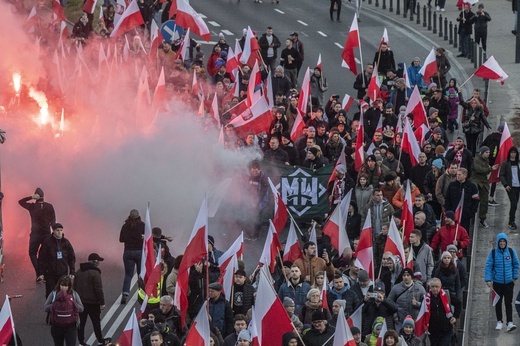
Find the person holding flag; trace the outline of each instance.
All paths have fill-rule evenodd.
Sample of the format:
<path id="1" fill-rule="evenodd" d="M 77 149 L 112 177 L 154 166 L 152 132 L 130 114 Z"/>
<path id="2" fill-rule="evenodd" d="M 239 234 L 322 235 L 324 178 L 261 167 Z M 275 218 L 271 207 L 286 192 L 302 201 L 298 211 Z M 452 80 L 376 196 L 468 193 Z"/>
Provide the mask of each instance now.
<path id="1" fill-rule="evenodd" d="M 450 210 L 445 213 L 445 225 L 439 229 L 439 231 L 434 235 L 430 245 L 434 253 L 440 248 L 441 252 L 447 251 L 448 245 L 452 244 L 456 246 L 460 249 L 468 247 L 470 243 L 470 239 L 468 234 L 466 228 L 461 225 L 456 221 L 456 217 L 453 211 Z"/>
<path id="2" fill-rule="evenodd" d="M 505 126 L 504 124 L 500 124 L 495 132 L 492 133 L 487 136 L 482 143 L 482 146 L 486 146 L 490 148 L 489 165 L 494 166 L 496 160 L 499 168 L 500 164 L 504 161 L 498 158 L 498 154 L 500 150 L 500 145 Z M 495 207 L 500 205 L 494 198 L 497 183 L 499 180 L 499 172 L 495 170 L 491 175 L 489 179 L 490 184 L 489 205 Z M 512 146 L 512 141 L 509 136 L 509 142 Z M 506 149 L 509 150 L 510 146 Z"/>
<path id="3" fill-rule="evenodd" d="M 496 330 L 501 330 L 503 326 L 502 303 L 503 301 L 506 309 L 507 328 L 507 332 L 511 332 L 517 328 L 513 322 L 512 313 L 512 303 L 514 287 L 517 278 L 518 280 L 520 264 L 516 250 L 508 246 L 509 241 L 506 233 L 498 233 L 496 240 L 496 248 L 491 250 L 486 261 L 484 278 L 488 286 L 493 289 L 500 298 L 495 307 L 497 321 Z"/>
<path id="4" fill-rule="evenodd" d="M 519 152 L 517 148 L 514 146 L 509 149 L 506 160 L 500 165 L 500 180 L 506 191 L 510 202 L 509 219 L 508 225 L 511 230 L 516 230 L 517 226 L 515 222 L 516 212 L 520 195 L 520 181 Z"/>
<path id="5" fill-rule="evenodd" d="M 488 176 L 492 171 L 497 169 L 500 165 L 496 164 L 490 167 L 490 148 L 486 146 L 481 146 L 479 150 L 479 154 L 477 154 L 473 161 L 472 176 L 472 182 L 477 186 L 480 203 L 479 206 L 479 213 L 480 225 L 485 228 L 489 227 L 485 220 L 486 220 L 488 208 L 489 188 L 490 186 Z"/>
<path id="6" fill-rule="evenodd" d="M 445 210 L 452 211 L 457 210 L 459 203 L 462 207 L 462 215 L 458 221 L 465 230 L 469 229 L 470 225 L 470 221 L 474 216 L 478 209 L 479 201 L 479 196 L 477 187 L 472 182 L 468 180 L 468 170 L 464 168 L 460 168 L 457 170 L 456 181 L 449 184 L 445 197 Z"/>
<path id="7" fill-rule="evenodd" d="M 461 304 L 453 302 L 450 304 L 448 295 L 446 293 L 442 288 L 442 282 L 437 278 L 432 278 L 429 282 L 429 286 L 430 290 L 426 297 L 427 313 L 429 315 L 425 322 L 428 326 L 430 345 L 433 346 L 441 346 L 450 345 L 453 332 L 453 327 L 460 315 L 461 309 Z M 454 311 L 451 310 L 451 304 L 454 304 Z M 419 318 L 416 322 L 419 323 Z"/>

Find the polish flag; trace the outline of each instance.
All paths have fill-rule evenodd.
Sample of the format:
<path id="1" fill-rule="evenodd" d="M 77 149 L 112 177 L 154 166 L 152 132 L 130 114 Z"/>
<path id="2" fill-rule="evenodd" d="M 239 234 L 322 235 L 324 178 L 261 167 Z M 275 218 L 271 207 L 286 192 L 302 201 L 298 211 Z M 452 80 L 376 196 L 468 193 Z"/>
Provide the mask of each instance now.
<path id="1" fill-rule="evenodd" d="M 319 54 L 316 66 L 317 67 L 322 71 L 322 66 L 321 53 L 319 53 Z"/>
<path id="2" fill-rule="evenodd" d="M 305 125 L 303 118 L 307 113 L 307 107 L 311 92 L 310 83 L 310 70 L 311 69 L 307 68 L 304 77 L 301 90 L 299 95 L 297 107 L 298 113 L 296 117 L 295 121 L 291 130 L 291 140 L 295 141 L 302 136 Z"/>
<path id="3" fill-rule="evenodd" d="M 250 77 L 247 89 L 247 102 L 248 106 L 254 105 L 258 99 L 262 98 L 262 84 L 263 84 L 259 67 L 257 60 L 254 63 L 253 69 L 251 70 Z"/>
<path id="4" fill-rule="evenodd" d="M 495 159 L 495 164 L 498 164 L 500 167 L 495 170 L 493 170 L 490 176 L 489 180 L 492 184 L 500 181 L 499 177 L 500 169 L 501 164 L 508 159 L 508 155 L 510 148 L 514 145 L 507 123 L 504 124 L 504 129 L 501 136 L 500 144 L 497 155 Z"/>
<path id="5" fill-rule="evenodd" d="M 405 121 L 403 135 L 401 143 L 401 149 L 410 155 L 411 164 L 414 166 L 418 164 L 418 157 L 421 151 L 419 144 L 416 139 L 409 121 Z"/>
<path id="6" fill-rule="evenodd" d="M 154 93 L 152 104 L 153 108 L 161 111 L 165 111 L 169 108 L 166 101 L 166 89 L 165 82 L 164 67 L 161 67 L 161 70 L 157 83 Z"/>
<path id="7" fill-rule="evenodd" d="M 204 117 L 206 113 L 205 110 L 204 101 L 205 101 L 203 97 L 200 94 L 199 97 L 199 104 L 198 113 L 198 117 Z"/>
<path id="8" fill-rule="evenodd" d="M 83 5 L 82 10 L 87 13 L 92 14 L 96 11 L 95 10 L 96 0 L 86 0 L 84 4 Z M 102 9 L 100 9 L 101 11 L 102 14 Z"/>
<path id="9" fill-rule="evenodd" d="M 259 337 L 257 327 L 257 323 L 255 317 L 255 308 L 254 304 L 251 308 L 252 312 L 251 319 L 248 326 L 247 330 L 248 330 L 251 336 L 251 346 L 260 346 L 259 339 Z"/>
<path id="10" fill-rule="evenodd" d="M 402 64 L 404 65 L 403 72 L 403 78 L 405 81 L 405 85 L 407 89 L 411 89 L 411 86 L 409 81 L 409 77 L 407 72 L 407 68 L 405 63 Z"/>
<path id="11" fill-rule="evenodd" d="M 145 296 L 141 305 L 139 311 L 137 315 L 137 320 L 140 321 L 143 315 L 146 310 L 147 305 L 148 301 L 148 297 L 149 298 L 147 294 L 145 294 Z"/>
<path id="12" fill-rule="evenodd" d="M 142 256 L 140 272 L 140 276 L 146 285 L 148 281 L 152 274 L 155 264 L 155 257 L 150 216 L 150 206 L 148 203 L 145 219 L 145 224 L 144 239 L 142 247 Z"/>
<path id="13" fill-rule="evenodd" d="M 352 105 L 355 99 L 347 94 L 346 93 L 342 101 L 342 108 L 347 112 L 348 112 Z"/>
<path id="14" fill-rule="evenodd" d="M 377 132 L 381 132 L 382 134 L 383 130 L 383 116 L 384 115 L 380 114 L 377 126 L 376 125 L 376 130 Z"/>
<path id="15" fill-rule="evenodd" d="M 37 11 L 35 6 L 33 6 L 26 21 L 25 25 L 24 25 L 27 32 L 28 33 L 33 33 L 35 29 L 35 25 L 36 25 L 38 19 L 36 15 L 37 15 Z"/>
<path id="16" fill-rule="evenodd" d="M 494 289 L 491 289 L 491 303 L 494 308 L 496 306 L 498 302 L 501 298 Z"/>
<path id="17" fill-rule="evenodd" d="M 282 247 L 272 220 L 270 220 L 270 226 L 267 235 L 263 250 L 258 264 L 266 265 L 270 267 L 271 273 L 273 273 L 275 269 L 276 263 L 276 258 L 279 252 Z"/>
<path id="18" fill-rule="evenodd" d="M 226 64 L 226 72 L 230 75 L 232 80 L 235 81 L 235 74 L 239 69 L 239 64 L 237 56 L 236 56 L 231 47 L 228 47 L 228 52 Z"/>
<path id="19" fill-rule="evenodd" d="M 242 49 L 240 45 L 240 41 L 239 39 L 235 39 L 235 45 L 234 54 L 237 60 L 237 65 L 240 66 L 240 61 L 242 54 Z M 228 61 L 229 59 L 229 52 L 228 54 Z"/>
<path id="20" fill-rule="evenodd" d="M 409 252 L 405 267 L 410 269 L 410 270 L 414 271 L 414 256 L 413 247 L 411 247 Z"/>
<path id="21" fill-rule="evenodd" d="M 119 20 L 115 25 L 110 37 L 118 37 L 135 28 L 139 26 L 144 24 L 144 20 L 141 14 L 136 0 L 132 0 L 131 2 L 125 10 Z"/>
<path id="22" fill-rule="evenodd" d="M 414 134 L 416 139 L 420 144 L 422 146 L 425 140 L 425 136 L 428 131 L 430 131 L 427 114 L 426 113 L 418 87 L 416 85 L 413 90 L 408 102 L 405 113 L 407 114 L 411 113 L 413 116 L 415 129 Z"/>
<path id="23" fill-rule="evenodd" d="M 345 224 L 348 214 L 348 209 L 350 205 L 351 198 L 352 192 L 352 188 L 343 198 L 340 204 L 333 211 L 331 216 L 323 228 L 323 233 L 327 235 L 331 238 L 331 245 L 338 250 L 339 255 L 341 256 L 345 250 L 351 248 L 347 233 L 346 234 Z"/>
<path id="24" fill-rule="evenodd" d="M 231 101 L 234 96 L 238 97 L 239 95 L 239 73 L 238 69 L 237 69 L 234 74 L 232 80 L 234 80 L 234 82 L 231 90 L 224 96 L 222 100 L 222 104 L 223 104 L 228 101 Z"/>
<path id="25" fill-rule="evenodd" d="M 368 210 L 364 225 L 361 233 L 358 245 L 356 252 L 356 256 L 355 265 L 361 269 L 363 269 L 367 271 L 372 281 L 374 281 L 374 273 L 373 254 L 372 233 L 371 218 L 371 214 L 370 210 Z"/>
<path id="26" fill-rule="evenodd" d="M 382 37 L 380 41 L 379 48 L 379 52 L 381 49 L 381 45 L 384 43 L 386 43 L 388 47 L 389 50 L 390 48 L 390 46 L 388 34 L 386 27 L 385 26 Z"/>
<path id="27" fill-rule="evenodd" d="M 217 124 L 217 125 L 219 129 L 221 125 L 220 118 L 218 103 L 217 92 L 215 92 L 214 96 L 210 110 L 210 114 L 212 115 L 215 120 Z"/>
<path id="28" fill-rule="evenodd" d="M 316 226 L 316 222 L 314 221 L 312 221 L 312 226 L 311 230 L 309 234 L 309 241 L 314 242 L 312 243 L 317 244 Z"/>
<path id="29" fill-rule="evenodd" d="M 14 322 L 8 296 L 7 294 L 4 303 L 0 312 L 0 345 L 6 345 L 10 344 L 10 341 L 14 334 L 16 335 Z"/>
<path id="30" fill-rule="evenodd" d="M 53 5 L 52 7 L 54 15 L 54 21 L 60 21 L 58 22 L 65 21 L 66 21 L 66 19 L 63 8 L 59 0 L 53 0 Z"/>
<path id="31" fill-rule="evenodd" d="M 235 252 L 232 257 L 230 261 L 228 261 L 225 268 L 219 267 L 221 272 L 220 281 L 223 287 L 223 292 L 225 296 L 227 301 L 231 303 L 233 298 L 232 294 L 234 282 L 234 274 L 238 268 L 238 262 L 237 257 Z"/>
<path id="32" fill-rule="evenodd" d="M 424 336 L 423 335 L 428 332 L 430 319 L 430 301 L 431 303 L 430 292 L 424 298 L 421 305 L 415 324 L 415 335 L 418 337 Z"/>
<path id="33" fill-rule="evenodd" d="M 377 341 L 376 342 L 376 346 L 383 346 L 384 344 L 384 336 L 386 333 L 388 329 L 387 326 L 386 319 L 384 319 L 382 328 L 381 329 L 378 335 Z"/>
<path id="34" fill-rule="evenodd" d="M 207 311 L 207 301 L 204 301 L 202 306 L 193 322 L 189 331 L 186 337 L 185 343 L 186 345 L 203 346 L 210 346 L 210 324 Z"/>
<path id="35" fill-rule="evenodd" d="M 252 31 L 250 27 L 248 26 L 244 47 L 242 53 L 240 57 L 240 61 L 242 64 L 246 64 L 251 67 L 254 66 L 255 62 L 259 62 L 259 53 L 260 47 L 257 40 Z"/>
<path id="36" fill-rule="evenodd" d="M 354 49 L 360 47 L 360 42 L 358 26 L 357 14 L 354 14 L 354 16 L 346 42 L 342 54 L 342 67 L 348 68 L 354 75 L 358 75 L 357 68 L 354 53 Z"/>
<path id="37" fill-rule="evenodd" d="M 286 206 L 278 191 L 272 182 L 270 178 L 268 178 L 269 185 L 273 194 L 274 204 L 274 212 L 273 223 L 277 232 L 280 234 L 283 230 L 286 224 L 289 217 L 288 211 Z"/>
<path id="38" fill-rule="evenodd" d="M 381 97 L 381 90 L 380 92 L 381 83 L 378 77 L 378 72 L 377 63 L 375 63 L 374 66 L 372 75 L 369 84 L 367 88 L 367 94 L 372 102 Z"/>
<path id="39" fill-rule="evenodd" d="M 267 78 L 266 78 L 263 90 L 263 93 L 265 97 L 268 102 L 269 107 L 272 109 L 275 107 L 273 91 L 272 78 L 272 72 L 273 71 L 269 70 Z"/>
<path id="40" fill-rule="evenodd" d="M 348 326 L 350 327 L 350 328 L 355 326 L 361 329 L 362 327 L 362 311 L 364 304 L 363 302 L 347 319 Z"/>
<path id="41" fill-rule="evenodd" d="M 438 69 L 436 61 L 435 49 L 433 47 L 430 52 L 426 58 L 424 63 L 422 67 L 419 72 L 419 73 L 423 75 L 423 79 L 428 85 L 430 82 L 430 78 L 435 75 L 438 71 Z"/>
<path id="42" fill-rule="evenodd" d="M 150 35 L 151 35 L 150 39 L 151 43 L 150 50 L 150 58 L 154 60 L 157 60 L 159 47 L 163 40 L 163 37 L 161 31 L 160 31 L 156 21 L 152 19 L 151 28 Z"/>
<path id="43" fill-rule="evenodd" d="M 504 80 L 508 78 L 508 76 L 499 65 L 493 56 L 489 57 L 485 63 L 477 69 L 477 70 L 474 74 L 477 76 L 482 78 L 496 80 L 501 82 L 501 84 L 504 84 Z"/>
<path id="44" fill-rule="evenodd" d="M 303 259 L 303 255 L 301 249 L 293 220 L 291 218 L 290 222 L 290 226 L 284 250 L 283 257 L 283 261 L 289 261 L 293 263 L 295 260 L 299 258 Z"/>
<path id="45" fill-rule="evenodd" d="M 395 223 L 393 216 L 390 223 L 389 230 L 384 249 L 384 253 L 389 251 L 394 255 L 399 256 L 402 264 L 406 263 L 405 259 L 405 254 L 404 250 L 403 241 Z"/>
<path id="46" fill-rule="evenodd" d="M 118 340 L 116 345 L 123 346 L 143 346 L 141 338 L 139 324 L 136 317 L 135 311 L 131 313 L 131 314 L 122 334 Z"/>
<path id="47" fill-rule="evenodd" d="M 169 14 L 169 18 L 172 18 L 174 14 L 177 14 L 175 19 L 176 25 L 185 28 L 189 28 L 194 33 L 209 42 L 211 35 L 209 30 L 201 15 L 194 10 L 189 4 L 188 0 L 173 0 L 172 3 Z"/>
<path id="48" fill-rule="evenodd" d="M 464 197 L 465 191 L 466 190 L 462 189 L 461 197 L 459 201 L 456 209 L 454 213 L 455 215 L 455 220 L 454 220 L 458 225 L 461 221 L 461 218 L 464 205 Z"/>
<path id="49" fill-rule="evenodd" d="M 196 72 L 194 69 L 193 73 L 192 86 L 192 94 L 195 95 L 199 95 L 200 91 L 199 88 L 199 84 L 197 78 Z"/>
<path id="50" fill-rule="evenodd" d="M 234 255 L 238 258 L 242 259 L 244 251 L 244 247 L 243 232 L 241 232 L 241 233 L 234 242 L 228 249 L 228 250 L 221 255 L 218 261 L 220 270 L 221 271 L 221 275 L 223 275 L 223 271 L 222 268 L 225 268 L 231 260 Z"/>
<path id="51" fill-rule="evenodd" d="M 409 244 L 409 237 L 411 233 L 415 228 L 414 221 L 413 206 L 411 194 L 411 186 L 409 178 L 407 182 L 404 202 L 403 203 L 403 207 L 401 217 L 403 228 L 403 240 L 405 244 Z M 401 259 L 404 260 L 404 248 L 402 251 Z M 400 262 L 404 264 L 404 261 Z M 393 223 L 393 217 L 392 220 Z"/>
<path id="52" fill-rule="evenodd" d="M 233 125 L 236 133 L 238 137 L 245 137 L 248 133 L 258 134 L 268 129 L 272 120 L 272 113 L 266 101 L 263 97 L 256 101 L 252 106 L 247 108 L 245 111 L 229 122 L 229 124 Z"/>
<path id="53" fill-rule="evenodd" d="M 207 247 L 208 243 L 208 217 L 206 195 L 203 200 L 196 219 L 188 244 L 185 249 L 184 254 L 178 272 L 178 277 L 174 300 L 176 307 L 180 310 L 181 316 L 181 323 L 183 327 L 186 325 L 185 320 L 186 312 L 188 308 L 188 300 L 187 296 L 189 288 L 188 282 L 189 280 L 189 268 L 195 264 L 201 262 L 207 255 L 208 251 Z"/>
<path id="54" fill-rule="evenodd" d="M 356 141 L 355 162 L 354 161 L 355 171 L 359 172 L 363 164 L 365 159 L 364 150 L 364 113 L 363 109 L 361 109 L 360 114 L 359 125 L 357 133 Z"/>
<path id="55" fill-rule="evenodd" d="M 328 280 L 326 276 L 326 274 L 324 277 L 322 286 L 321 291 L 320 298 L 322 301 L 322 308 L 324 309 L 331 310 L 328 305 L 327 294 L 329 288 L 328 284 Z M 338 316 L 342 316 L 341 314 Z"/>
<path id="56" fill-rule="evenodd" d="M 117 0 L 116 3 L 115 7 L 114 24 L 117 24 L 120 20 L 124 12 L 130 3 L 131 0 Z"/>
<path id="57" fill-rule="evenodd" d="M 288 315 L 273 288 L 273 287 L 264 271 L 260 271 L 259 277 L 259 281 L 253 316 L 255 320 L 258 337 L 259 345 L 279 345 L 282 339 L 282 335 L 293 330 L 294 328 Z"/>
<path id="58" fill-rule="evenodd" d="M 345 316 L 344 310 L 342 306 L 341 306 L 339 311 L 337 323 L 333 342 L 333 346 L 357 346 L 351 331 L 344 316 Z"/>
<path id="59" fill-rule="evenodd" d="M 175 60 L 176 59 L 180 59 L 184 62 L 186 59 L 188 54 L 187 50 L 190 44 L 190 29 L 188 28 L 186 32 L 185 36 L 180 48 L 177 52 Z"/>
<path id="60" fill-rule="evenodd" d="M 331 183 L 332 181 L 336 180 L 336 173 L 338 166 L 343 165 L 346 170 L 347 165 L 346 164 L 346 159 L 344 150 L 342 150 L 340 156 L 336 162 L 336 163 L 332 172 L 330 176 L 327 184 Z"/>
<path id="61" fill-rule="evenodd" d="M 155 261 L 154 266 L 151 271 L 147 281 L 145 283 L 145 289 L 146 295 L 151 297 L 160 298 L 160 293 L 157 289 L 157 284 L 161 281 L 161 277 L 162 247 L 160 244 L 159 246 L 157 254 Z M 156 295 L 159 293 L 159 296 Z"/>

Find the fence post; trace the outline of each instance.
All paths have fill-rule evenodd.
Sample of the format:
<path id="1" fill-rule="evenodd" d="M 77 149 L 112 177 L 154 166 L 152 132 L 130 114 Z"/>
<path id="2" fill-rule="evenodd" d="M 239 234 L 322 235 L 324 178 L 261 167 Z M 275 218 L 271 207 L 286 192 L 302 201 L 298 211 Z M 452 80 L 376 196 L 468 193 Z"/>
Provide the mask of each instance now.
<path id="1" fill-rule="evenodd" d="M 400 15 L 400 0 L 396 0 L 396 15 Z"/>
<path id="2" fill-rule="evenodd" d="M 389 7 L 389 12 L 393 12 L 393 0 L 390 0 Z"/>
<path id="3" fill-rule="evenodd" d="M 437 14 L 435 11 L 433 14 L 433 26 L 432 33 L 435 34 L 437 33 Z"/>
<path id="4" fill-rule="evenodd" d="M 411 0 L 403 0 L 403 18 L 407 18 L 408 6 L 408 2 Z"/>
<path id="5" fill-rule="evenodd" d="M 442 15 L 439 15 L 439 37 L 443 37 L 443 31 L 442 33 L 443 27 L 443 19 Z"/>
<path id="6" fill-rule="evenodd" d="M 375 7 L 379 7 L 379 0 L 375 0 Z"/>
<path id="7" fill-rule="evenodd" d="M 448 23 L 447 16 L 444 20 L 444 41 L 447 41 L 448 39 Z"/>
<path id="8" fill-rule="evenodd" d="M 420 24 L 420 16 L 421 12 L 420 9 L 420 5 L 421 4 L 417 3 L 416 12 L 416 24 Z"/>
<path id="9" fill-rule="evenodd" d="M 411 7 L 410 5 L 409 11 L 410 9 L 410 13 L 409 20 L 412 21 L 414 20 L 413 16 L 414 14 L 415 8 L 414 10 L 413 4 L 413 2 Z"/>
<path id="10" fill-rule="evenodd" d="M 457 24 L 454 25 L 453 36 L 453 42 L 454 48 L 458 48 L 458 28 Z M 460 52 L 460 49 L 459 50 Z"/>
<path id="11" fill-rule="evenodd" d="M 479 59 L 478 66 L 481 66 L 483 63 L 483 50 L 482 46 L 479 45 L 478 49 L 479 53 L 478 55 Z"/>
<path id="12" fill-rule="evenodd" d="M 368 4 L 371 5 L 372 4 L 372 0 L 368 0 Z"/>
<path id="13" fill-rule="evenodd" d="M 452 45 L 453 43 L 453 24 L 451 20 L 449 23 L 449 44 Z"/>
<path id="14" fill-rule="evenodd" d="M 431 25 L 432 17 L 432 12 L 431 8 L 428 8 L 428 21 L 427 30 L 430 31 L 432 30 L 432 23 Z"/>
<path id="15" fill-rule="evenodd" d="M 427 27 L 427 7 L 426 4 L 423 8 L 423 27 Z"/>
<path id="16" fill-rule="evenodd" d="M 386 0 L 383 0 L 382 3 L 382 9 L 385 10 L 386 8 Z"/>

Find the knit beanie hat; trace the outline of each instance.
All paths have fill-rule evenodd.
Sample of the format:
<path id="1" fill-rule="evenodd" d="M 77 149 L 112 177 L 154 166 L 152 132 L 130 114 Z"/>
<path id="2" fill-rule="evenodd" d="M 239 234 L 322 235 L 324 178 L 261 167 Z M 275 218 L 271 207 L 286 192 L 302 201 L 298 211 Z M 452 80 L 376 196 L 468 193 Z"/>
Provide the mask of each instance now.
<path id="1" fill-rule="evenodd" d="M 408 326 L 412 327 L 413 328 L 415 327 L 415 323 L 413 319 L 410 315 L 407 315 L 403 322 L 403 327 Z"/>
<path id="2" fill-rule="evenodd" d="M 479 149 L 479 153 L 482 154 L 486 152 L 486 151 L 490 151 L 490 148 L 487 146 L 481 146 Z"/>
<path id="3" fill-rule="evenodd" d="M 338 299 L 333 302 L 336 303 L 345 309 L 346 307 L 346 300 L 340 299 Z"/>
<path id="4" fill-rule="evenodd" d="M 443 257 L 448 257 L 452 258 L 452 256 L 449 251 L 444 251 L 442 254 L 441 259 L 445 258 Z"/>

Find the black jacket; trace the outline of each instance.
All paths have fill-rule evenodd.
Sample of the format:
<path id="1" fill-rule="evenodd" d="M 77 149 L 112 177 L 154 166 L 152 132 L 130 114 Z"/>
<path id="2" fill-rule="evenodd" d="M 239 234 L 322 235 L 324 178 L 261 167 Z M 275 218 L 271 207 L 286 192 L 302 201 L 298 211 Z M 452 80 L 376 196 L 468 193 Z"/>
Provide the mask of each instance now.
<path id="1" fill-rule="evenodd" d="M 139 218 L 134 221 L 127 220 L 122 227 L 120 233 L 119 241 L 124 244 L 124 250 L 127 251 L 142 250 L 143 238 L 145 228 L 145 224 Z"/>
<path id="2" fill-rule="evenodd" d="M 51 203 L 43 202 L 28 203 L 32 198 L 32 196 L 22 198 L 19 202 L 18 202 L 20 206 L 29 211 L 31 219 L 31 232 L 35 235 L 50 235 L 50 227 L 56 222 L 56 218 L 54 209 Z"/>
<path id="3" fill-rule="evenodd" d="M 92 262 L 80 263 L 80 270 L 75 274 L 74 285 L 74 289 L 79 295 L 84 304 L 105 305 L 104 295 L 100 269 Z"/>
<path id="4" fill-rule="evenodd" d="M 468 180 L 463 183 L 459 183 L 458 181 L 451 182 L 448 187 L 445 197 L 445 209 L 448 211 L 455 211 L 461 198 L 462 192 L 464 189 L 464 196 L 463 209 L 461 219 L 470 219 L 474 216 L 478 209 L 479 202 L 478 195 L 478 190 L 475 184 Z"/>
<path id="5" fill-rule="evenodd" d="M 259 44 L 262 57 L 266 62 L 267 60 L 267 52 L 269 47 L 269 43 L 267 39 L 267 35 L 265 32 L 258 40 L 258 44 Z M 273 54 L 274 54 L 272 58 L 277 58 L 277 50 L 281 45 L 281 43 L 277 36 L 273 34 L 272 36 L 273 38 L 272 42 L 273 44 Z"/>
<path id="6" fill-rule="evenodd" d="M 39 261 L 45 276 L 50 275 L 50 276 L 75 275 L 75 255 L 74 250 L 70 242 L 64 237 L 58 239 L 53 235 L 51 235 L 45 239 L 40 249 Z M 61 258 L 58 260 L 58 251 L 61 251 Z"/>

